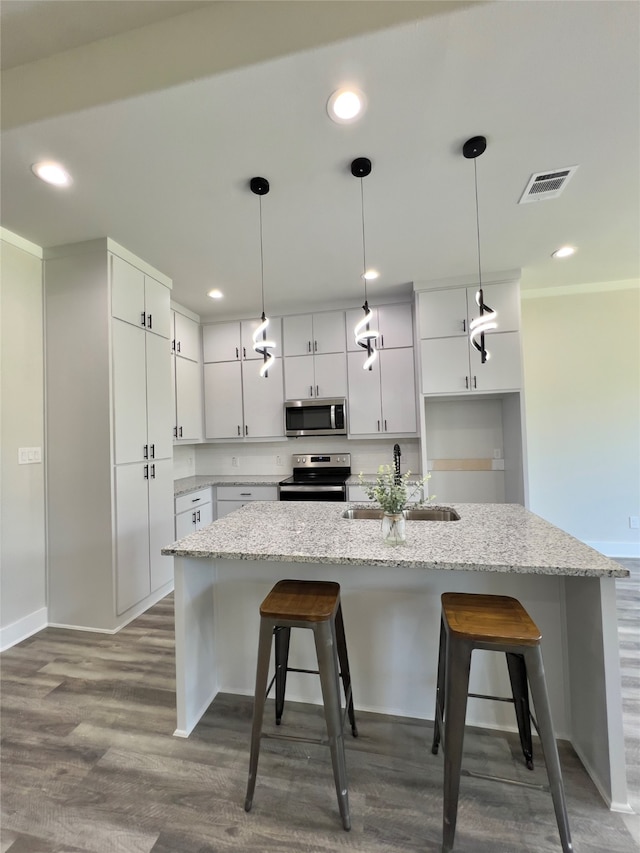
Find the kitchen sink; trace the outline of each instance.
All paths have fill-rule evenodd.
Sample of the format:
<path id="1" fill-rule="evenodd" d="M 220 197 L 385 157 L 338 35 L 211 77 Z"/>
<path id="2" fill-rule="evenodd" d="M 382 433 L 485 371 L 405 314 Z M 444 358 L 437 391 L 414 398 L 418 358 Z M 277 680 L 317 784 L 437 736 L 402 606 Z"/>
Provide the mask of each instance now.
<path id="1" fill-rule="evenodd" d="M 456 521 L 460 519 L 459 515 L 454 509 L 447 507 L 420 507 L 406 510 L 404 514 L 407 520 L 444 521 Z M 345 510 L 341 516 L 346 519 L 381 519 L 383 515 L 383 511 L 379 508 L 373 507 L 371 508 L 356 508 Z"/>

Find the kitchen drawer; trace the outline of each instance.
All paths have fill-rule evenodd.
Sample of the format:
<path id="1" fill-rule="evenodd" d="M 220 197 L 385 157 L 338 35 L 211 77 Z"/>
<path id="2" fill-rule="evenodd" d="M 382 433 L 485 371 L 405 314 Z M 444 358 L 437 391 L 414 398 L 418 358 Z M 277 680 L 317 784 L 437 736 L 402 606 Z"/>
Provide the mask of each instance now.
<path id="1" fill-rule="evenodd" d="M 210 503 L 212 498 L 211 491 L 211 486 L 176 497 L 175 500 L 175 513 L 177 514 L 187 510 L 194 509 L 203 504 Z"/>
<path id="2" fill-rule="evenodd" d="M 217 500 L 231 500 L 247 502 L 247 501 L 260 500 L 264 501 L 277 500 L 277 486 L 217 486 Z"/>

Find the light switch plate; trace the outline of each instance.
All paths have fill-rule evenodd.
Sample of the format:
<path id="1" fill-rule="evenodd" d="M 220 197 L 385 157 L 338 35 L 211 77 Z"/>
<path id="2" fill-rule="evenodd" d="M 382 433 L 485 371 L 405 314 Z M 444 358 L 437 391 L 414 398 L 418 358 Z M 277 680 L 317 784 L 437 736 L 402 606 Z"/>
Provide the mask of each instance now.
<path id="1" fill-rule="evenodd" d="M 34 464 L 41 463 L 42 459 L 40 447 L 22 447 L 18 449 L 18 464 Z"/>

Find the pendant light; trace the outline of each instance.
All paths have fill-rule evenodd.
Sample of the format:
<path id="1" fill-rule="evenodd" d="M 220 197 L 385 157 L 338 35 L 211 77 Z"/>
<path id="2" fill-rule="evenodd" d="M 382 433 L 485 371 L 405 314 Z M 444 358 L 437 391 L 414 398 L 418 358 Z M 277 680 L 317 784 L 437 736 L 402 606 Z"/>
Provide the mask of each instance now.
<path id="1" fill-rule="evenodd" d="M 372 312 L 368 305 L 367 290 L 367 277 L 365 229 L 363 185 L 363 178 L 369 175 L 372 167 L 369 158 L 360 157 L 353 160 L 351 164 L 351 174 L 360 179 L 363 267 L 364 294 L 365 298 L 363 306 L 364 315 L 354 326 L 355 343 L 367 351 L 367 357 L 363 365 L 363 369 L 372 371 L 377 355 L 375 343 L 379 335 L 378 331 L 371 328 Z"/>
<path id="2" fill-rule="evenodd" d="M 479 308 L 480 316 L 470 321 L 469 328 L 469 338 L 472 345 L 481 355 L 481 363 L 484 364 L 489 359 L 490 355 L 485 346 L 485 333 L 497 329 L 497 313 L 484 302 L 482 283 L 479 216 L 478 205 L 477 172 L 477 159 L 486 149 L 486 138 L 482 136 L 475 136 L 466 141 L 463 146 L 463 157 L 474 160 L 474 172 L 476 219 L 479 288 L 476 294 L 476 302 Z"/>
<path id="3" fill-rule="evenodd" d="M 253 350 L 264 358 L 259 371 L 261 377 L 268 378 L 268 368 L 274 360 L 274 355 L 268 350 L 276 348 L 276 342 L 267 339 L 267 329 L 269 325 L 269 320 L 265 314 L 264 291 L 263 233 L 262 220 L 262 196 L 267 194 L 270 188 L 268 180 L 262 177 L 253 177 L 250 181 L 250 190 L 259 197 L 260 246 L 261 284 L 261 291 L 262 311 L 260 323 L 253 333 Z"/>

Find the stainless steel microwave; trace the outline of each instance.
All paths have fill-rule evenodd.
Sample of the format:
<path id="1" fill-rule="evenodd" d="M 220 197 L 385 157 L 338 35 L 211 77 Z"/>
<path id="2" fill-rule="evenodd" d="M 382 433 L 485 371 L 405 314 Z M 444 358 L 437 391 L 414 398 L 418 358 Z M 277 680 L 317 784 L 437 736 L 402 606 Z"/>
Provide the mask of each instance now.
<path id="1" fill-rule="evenodd" d="M 347 433 L 347 425 L 346 402 L 345 398 L 326 398 L 323 399 L 289 400 L 284 402 L 285 428 L 285 435 L 292 436 L 343 435 Z"/>

